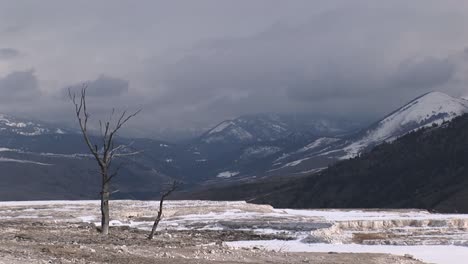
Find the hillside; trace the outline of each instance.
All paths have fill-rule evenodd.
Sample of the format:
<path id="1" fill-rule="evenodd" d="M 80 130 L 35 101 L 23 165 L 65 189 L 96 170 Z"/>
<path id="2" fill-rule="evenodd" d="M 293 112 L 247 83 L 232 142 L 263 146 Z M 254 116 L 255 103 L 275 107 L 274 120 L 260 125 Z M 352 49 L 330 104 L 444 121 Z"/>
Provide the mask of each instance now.
<path id="1" fill-rule="evenodd" d="M 122 151 L 135 154 L 119 158 L 118 162 L 125 165 L 114 182 L 115 198 L 151 199 L 157 197 L 159 188 L 173 178 L 182 181 L 187 189 L 212 183 L 215 189 L 241 182 L 250 182 L 269 177 L 268 186 L 276 186 L 292 180 L 318 172 L 347 157 L 367 152 L 373 147 L 383 142 L 390 142 L 410 132 L 448 121 L 468 111 L 467 101 L 437 92 L 433 92 L 421 96 L 391 113 L 374 124 L 356 132 L 356 124 L 343 120 L 326 119 L 312 116 L 263 114 L 244 116 L 224 122 L 189 142 L 175 144 L 149 139 L 116 138 L 116 144 L 125 146 Z M 95 198 L 98 194 L 97 188 L 96 165 L 89 153 L 80 133 L 74 129 L 6 115 L 0 115 L 0 180 L 6 183 L 0 189 L 0 200 L 61 199 L 78 199 Z M 253 137 L 245 140 L 237 136 L 239 131 L 246 131 Z M 237 198 L 232 189 L 220 196 L 232 195 Z M 298 200 L 298 206 L 307 205 L 307 201 Z M 262 185 L 261 191 L 269 189 Z M 248 194 L 248 189 L 243 189 Z"/>
<path id="2" fill-rule="evenodd" d="M 372 150 L 357 157 L 339 162 L 319 173 L 305 177 L 289 179 L 284 177 L 199 192 L 193 195 L 194 198 L 223 199 L 245 199 L 258 203 L 267 203 L 277 207 L 314 208 L 420 208 L 446 212 L 468 212 L 468 134 L 468 115 L 464 115 L 442 125 L 425 128 L 408 134 L 390 143 L 383 143 Z"/>
<path id="3" fill-rule="evenodd" d="M 87 199 L 99 197 L 99 179 L 94 158 L 90 156 L 81 134 L 77 131 L 69 128 L 52 125 L 38 121 L 23 119 L 0 114 L 0 181 L 4 184 L 0 185 L 0 200 L 77 199 Z M 125 164 L 112 186 L 114 197 L 139 198 L 157 197 L 159 188 L 173 177 L 180 175 L 175 167 L 166 161 L 173 156 L 173 146 L 160 141 L 145 139 L 130 139 L 118 137 L 115 144 L 127 146 L 121 152 L 137 154 L 120 157 L 116 160 L 116 164 Z M 92 137 L 93 142 L 97 142 L 98 138 Z"/>
<path id="4" fill-rule="evenodd" d="M 346 137 L 336 138 L 323 138 L 310 142 L 307 146 L 289 153 L 285 154 L 273 162 L 273 171 L 275 175 L 283 175 L 304 172 L 322 168 L 337 161 L 354 157 L 364 152 L 368 151 L 377 145 L 386 142 L 390 142 L 412 131 L 437 124 L 439 125 L 456 117 L 468 112 L 468 101 L 460 98 L 455 98 L 440 92 L 431 92 L 420 96 L 392 112 L 380 120 L 356 133 Z"/>
<path id="5" fill-rule="evenodd" d="M 278 140 L 286 137 L 292 133 L 298 133 L 305 132 L 319 136 L 322 135 L 327 135 L 327 136 L 347 133 L 359 127 L 358 123 L 342 120 L 333 119 L 303 114 L 253 114 L 238 117 L 232 120 L 226 120 L 217 125 L 202 135 L 198 140 L 204 143 L 222 144 L 233 143 L 265 142 Z"/>
<path id="6" fill-rule="evenodd" d="M 234 130 L 238 128 L 249 129 L 250 134 L 255 136 L 255 140 L 250 142 L 227 141 L 210 144 L 198 138 L 188 143 L 172 144 L 160 140 L 116 137 L 116 144 L 125 146 L 122 151 L 135 154 L 121 157 L 115 164 L 125 164 L 113 184 L 113 197 L 118 198 L 147 199 L 159 197 L 158 190 L 166 183 L 176 178 L 189 187 L 210 180 L 227 181 L 217 175 L 230 175 L 242 170 L 250 172 L 266 168 L 270 165 L 262 161 L 280 150 L 290 150 L 302 145 L 315 135 L 296 132 L 292 119 L 285 116 L 272 115 L 251 115 L 236 119 L 240 126 L 229 128 Z M 72 199 L 85 199 L 98 197 L 99 178 L 96 174 L 96 164 L 87 147 L 79 131 L 71 128 L 13 116 L 0 114 L 0 176 L 0 180 L 5 183 L 0 189 L 0 200 Z M 286 126 L 288 131 L 282 131 L 280 136 L 275 134 L 280 126 Z M 214 134 L 218 136 L 230 133 L 228 129 Z M 310 124 L 328 123 L 323 120 L 319 121 L 311 120 Z M 92 137 L 93 142 L 99 142 L 99 137 Z M 330 133 L 336 133 L 337 129 L 330 129 Z M 303 127 L 304 131 L 310 127 Z"/>

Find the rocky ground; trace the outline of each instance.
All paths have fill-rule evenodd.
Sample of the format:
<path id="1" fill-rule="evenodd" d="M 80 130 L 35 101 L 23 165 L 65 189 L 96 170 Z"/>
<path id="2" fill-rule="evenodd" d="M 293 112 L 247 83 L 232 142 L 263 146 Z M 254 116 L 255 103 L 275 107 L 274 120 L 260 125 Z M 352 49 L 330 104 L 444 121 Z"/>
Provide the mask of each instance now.
<path id="1" fill-rule="evenodd" d="M 418 211 L 391 211 L 291 210 L 275 209 L 270 206 L 249 204 L 244 202 L 167 201 L 163 220 L 154 239 L 150 241 L 146 239 L 158 208 L 158 202 L 130 201 L 111 201 L 111 233 L 107 238 L 99 235 L 99 201 L 48 201 L 43 202 L 0 202 L 0 263 L 126 263 L 313 263 L 382 264 L 392 263 L 409 264 L 424 263 L 407 254 L 415 248 L 405 249 L 398 256 L 386 254 L 328 252 L 338 250 L 334 245 L 358 244 L 363 245 L 439 245 L 447 246 L 458 244 L 457 249 L 464 250 L 467 240 L 468 217 L 463 215 L 436 215 Z M 329 245 L 325 251 L 303 250 L 296 248 L 316 244 Z"/>
<path id="2" fill-rule="evenodd" d="M 223 243 L 227 241 L 261 239 L 270 239 L 274 237 L 263 235 L 257 235 L 250 232 L 214 231 L 179 231 L 161 232 L 151 241 L 146 239 L 147 232 L 133 228 L 125 227 L 113 227 L 108 238 L 99 235 L 94 224 L 78 223 L 53 223 L 53 221 L 39 222 L 32 219 L 2 220 L 0 226 L 0 263 L 11 264 L 22 263 L 111 263 L 115 264 L 178 263 L 223 263 L 227 264 L 242 263 L 320 263 L 335 264 L 342 263 L 355 264 L 378 263 L 385 264 L 389 263 L 412 264 L 423 263 L 408 257 L 395 256 L 380 254 L 351 254 L 323 253 L 290 253 L 278 251 L 268 251 L 255 248 L 240 248 L 236 249 L 228 247 Z"/>

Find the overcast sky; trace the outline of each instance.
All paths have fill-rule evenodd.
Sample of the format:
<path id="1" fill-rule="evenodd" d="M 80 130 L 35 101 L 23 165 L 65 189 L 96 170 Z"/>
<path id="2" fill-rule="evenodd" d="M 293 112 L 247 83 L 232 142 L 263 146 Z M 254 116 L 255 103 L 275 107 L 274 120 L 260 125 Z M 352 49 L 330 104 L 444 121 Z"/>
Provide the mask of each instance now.
<path id="1" fill-rule="evenodd" d="M 0 0 L 0 111 L 50 121 L 73 121 L 73 110 L 65 95 L 68 87 L 76 88 L 85 82 L 89 84 L 90 101 L 95 112 L 102 113 L 114 107 L 134 109 L 143 108 L 143 112 L 131 125 L 142 135 L 150 135 L 161 129 L 172 128 L 186 129 L 204 127 L 242 114 L 266 112 L 311 112 L 352 119 L 376 119 L 424 92 L 439 90 L 454 96 L 468 95 L 468 2 L 464 0 L 391 0 L 323 0 L 196 0 L 169 0 L 165 1 L 147 0 L 86 0 L 74 1 L 52 0 Z"/>

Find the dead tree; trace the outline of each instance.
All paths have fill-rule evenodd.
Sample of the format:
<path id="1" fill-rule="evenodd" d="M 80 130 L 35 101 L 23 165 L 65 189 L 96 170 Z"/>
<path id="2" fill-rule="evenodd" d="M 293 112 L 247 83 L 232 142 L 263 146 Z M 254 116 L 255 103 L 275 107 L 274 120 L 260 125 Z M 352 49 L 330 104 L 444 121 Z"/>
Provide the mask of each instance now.
<path id="1" fill-rule="evenodd" d="M 109 210 L 110 188 L 110 182 L 117 174 L 118 168 L 112 172 L 110 170 L 113 159 L 117 157 L 122 146 L 114 147 L 114 141 L 116 134 L 121 127 L 125 124 L 133 117 L 137 115 L 142 110 L 139 110 L 129 115 L 125 110 L 121 113 L 116 121 L 111 121 L 115 112 L 113 109 L 108 121 L 103 122 L 99 120 L 101 135 L 100 134 L 101 144 L 95 144 L 91 141 L 88 129 L 88 123 L 90 115 L 87 108 L 86 101 L 86 94 L 87 86 L 83 85 L 79 98 L 77 98 L 76 94 L 69 89 L 69 96 L 75 107 L 76 116 L 85 142 L 98 164 L 101 177 L 101 190 L 100 194 L 101 202 L 101 232 L 103 235 L 107 235 L 109 231 Z"/>
<path id="2" fill-rule="evenodd" d="M 161 197 L 160 202 L 158 213 L 154 223 L 151 231 L 148 237 L 149 240 L 152 240 L 157 229 L 158 225 L 162 218 L 163 210 L 163 204 L 165 199 L 174 191 L 178 188 L 179 184 L 177 181 L 174 181 L 169 189 L 163 193 Z"/>

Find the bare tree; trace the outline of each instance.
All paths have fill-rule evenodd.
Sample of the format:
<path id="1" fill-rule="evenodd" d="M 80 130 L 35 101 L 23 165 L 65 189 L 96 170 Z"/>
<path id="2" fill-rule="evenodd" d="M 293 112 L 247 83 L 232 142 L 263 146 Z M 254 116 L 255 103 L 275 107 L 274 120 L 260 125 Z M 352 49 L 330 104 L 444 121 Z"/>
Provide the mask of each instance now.
<path id="1" fill-rule="evenodd" d="M 101 144 L 99 145 L 92 142 L 89 135 L 88 127 L 88 123 L 90 115 L 87 109 L 86 100 L 86 95 L 87 85 L 83 85 L 79 98 L 77 98 L 76 94 L 69 89 L 69 96 L 75 107 L 75 111 L 84 140 L 99 166 L 101 178 L 101 190 L 100 194 L 101 202 L 101 233 L 106 236 L 109 232 L 109 210 L 110 188 L 110 182 L 117 174 L 120 166 L 113 172 L 110 171 L 113 159 L 119 155 L 119 150 L 123 147 L 121 146 L 114 147 L 114 140 L 118 130 L 141 111 L 141 109 L 129 115 L 126 110 L 121 113 L 116 121 L 112 120 L 115 111 L 113 109 L 108 121 L 103 122 L 99 120 L 101 135 Z"/>
<path id="2" fill-rule="evenodd" d="M 174 191 L 179 187 L 179 183 L 176 181 L 174 181 L 169 189 L 163 193 L 161 197 L 160 202 L 158 213 L 154 223 L 151 231 L 148 237 L 149 240 L 153 239 L 155 233 L 157 229 L 158 225 L 162 218 L 163 210 L 163 204 L 165 199 Z"/>

